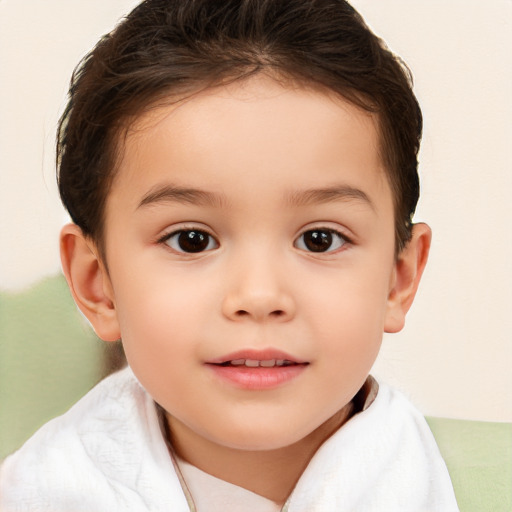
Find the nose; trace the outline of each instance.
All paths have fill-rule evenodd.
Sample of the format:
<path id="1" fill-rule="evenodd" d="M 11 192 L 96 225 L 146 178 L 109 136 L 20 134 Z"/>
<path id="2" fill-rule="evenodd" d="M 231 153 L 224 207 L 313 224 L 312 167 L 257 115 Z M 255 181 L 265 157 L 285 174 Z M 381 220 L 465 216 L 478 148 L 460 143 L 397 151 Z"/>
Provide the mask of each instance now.
<path id="1" fill-rule="evenodd" d="M 228 318 L 235 321 L 250 320 L 259 322 L 274 321 L 285 322 L 290 320 L 295 316 L 296 308 L 296 303 L 287 283 L 289 279 L 284 270 L 268 257 L 253 257 L 231 266 L 227 283 L 221 311 Z"/>

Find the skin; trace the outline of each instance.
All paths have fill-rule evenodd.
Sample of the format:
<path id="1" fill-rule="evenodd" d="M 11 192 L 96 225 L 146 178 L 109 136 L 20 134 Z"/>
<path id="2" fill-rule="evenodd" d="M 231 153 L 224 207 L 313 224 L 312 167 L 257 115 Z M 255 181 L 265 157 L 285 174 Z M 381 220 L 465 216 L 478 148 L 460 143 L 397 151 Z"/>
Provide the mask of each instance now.
<path id="1" fill-rule="evenodd" d="M 364 382 L 378 354 L 383 333 L 401 330 L 429 253 L 430 231 L 426 225 L 415 225 L 412 240 L 401 254 L 395 258 L 393 199 L 379 153 L 378 119 L 345 101 L 322 92 L 280 84 L 270 78 L 263 76 L 204 91 L 177 104 L 157 108 L 139 118 L 125 140 L 123 156 L 107 202 L 105 221 L 107 271 L 96 246 L 73 225 L 64 227 L 61 239 L 63 267 L 77 303 L 104 340 L 122 339 L 128 362 L 144 387 L 165 410 L 176 451 L 185 459 L 211 474 L 283 504 L 316 449 L 350 417 L 352 399 Z M 281 350 L 295 360 L 306 363 L 296 377 L 270 389 L 243 389 L 218 376 L 209 363 L 243 350 Z M 194 229 L 206 233 L 206 250 L 194 253 L 183 252 L 178 233 Z M 324 252 L 311 251 L 303 234 L 316 230 L 331 237 L 332 243 Z"/>

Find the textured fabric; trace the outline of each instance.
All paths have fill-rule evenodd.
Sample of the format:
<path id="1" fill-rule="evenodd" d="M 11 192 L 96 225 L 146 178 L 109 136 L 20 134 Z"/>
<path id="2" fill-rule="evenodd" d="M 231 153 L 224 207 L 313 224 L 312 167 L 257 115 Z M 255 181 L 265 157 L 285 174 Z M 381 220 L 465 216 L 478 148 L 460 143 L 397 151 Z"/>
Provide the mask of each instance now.
<path id="1" fill-rule="evenodd" d="M 284 509 L 287 512 L 361 512 L 456 512 L 458 509 L 447 468 L 424 418 L 401 393 L 381 383 L 377 396 L 369 408 L 352 418 L 337 432 L 320 447 L 303 474 Z"/>
<path id="2" fill-rule="evenodd" d="M 0 512 L 6 512 L 181 512 L 190 512 L 161 432 L 154 403 L 133 376 L 130 370 L 126 369 L 105 379 L 64 415 L 47 423 L 17 452 L 6 459 L 0 469 Z"/>
<path id="3" fill-rule="evenodd" d="M 130 370 L 126 369 L 104 380 L 65 414 L 44 426 L 17 452 L 6 459 L 0 470 L 0 511 L 5 512 L 129 512 L 158 511 L 189 512 L 189 507 L 162 434 L 154 402 L 137 381 Z M 456 512 L 457 508 L 447 470 L 425 420 L 401 394 L 381 384 L 378 393 L 370 407 L 353 417 L 320 448 L 309 464 L 283 510 L 287 512 L 388 512 Z"/>

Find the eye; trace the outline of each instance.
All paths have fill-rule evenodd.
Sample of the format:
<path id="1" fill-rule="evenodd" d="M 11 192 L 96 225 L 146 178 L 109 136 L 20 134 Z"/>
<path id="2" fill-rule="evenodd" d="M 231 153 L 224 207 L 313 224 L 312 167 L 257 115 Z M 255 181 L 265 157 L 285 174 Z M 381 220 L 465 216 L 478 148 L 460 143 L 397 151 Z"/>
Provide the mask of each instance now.
<path id="1" fill-rule="evenodd" d="M 336 231 L 329 229 L 323 229 L 319 228 L 309 230 L 302 233 L 295 243 L 295 246 L 299 249 L 316 253 L 331 252 L 343 247 L 348 241 L 343 235 Z"/>
<path id="2" fill-rule="evenodd" d="M 169 247 L 177 252 L 184 253 L 197 253 L 211 250 L 218 247 L 218 243 L 211 235 L 204 231 L 191 229 L 189 230 L 182 230 L 176 231 L 166 237 L 162 241 L 168 245 Z"/>

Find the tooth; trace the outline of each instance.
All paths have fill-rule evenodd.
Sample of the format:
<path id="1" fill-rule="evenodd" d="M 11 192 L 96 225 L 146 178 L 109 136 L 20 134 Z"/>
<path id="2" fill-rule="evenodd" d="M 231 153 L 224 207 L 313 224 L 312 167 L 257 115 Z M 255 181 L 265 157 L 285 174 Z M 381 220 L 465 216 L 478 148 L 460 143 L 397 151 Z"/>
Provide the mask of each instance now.
<path id="1" fill-rule="evenodd" d="M 276 362 L 275 359 L 271 359 L 273 360 L 266 360 L 260 361 L 260 366 L 265 367 L 274 367 Z"/>
<path id="2" fill-rule="evenodd" d="M 260 363 L 258 360 L 254 360 L 246 359 L 245 362 L 245 366 L 250 367 L 258 367 Z"/>
<path id="3" fill-rule="evenodd" d="M 246 360 L 244 359 L 236 359 L 238 360 L 233 360 L 229 363 L 234 366 L 241 366 L 245 364 Z"/>
<path id="4" fill-rule="evenodd" d="M 285 362 L 285 360 L 276 360 L 275 363 L 276 366 L 283 366 Z"/>

